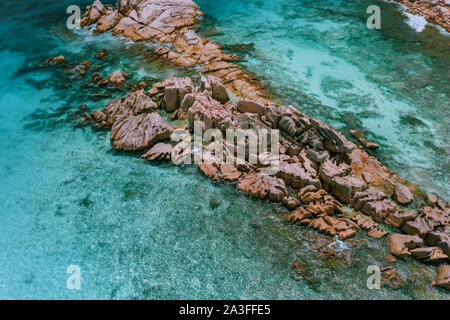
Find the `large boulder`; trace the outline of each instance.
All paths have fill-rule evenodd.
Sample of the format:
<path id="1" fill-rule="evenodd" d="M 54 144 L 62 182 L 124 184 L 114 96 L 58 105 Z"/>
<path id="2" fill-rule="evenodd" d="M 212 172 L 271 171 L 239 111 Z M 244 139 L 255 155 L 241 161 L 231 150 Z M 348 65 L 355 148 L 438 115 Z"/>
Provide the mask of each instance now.
<path id="1" fill-rule="evenodd" d="M 122 17 L 122 16 L 115 11 L 113 10 L 108 10 L 98 21 L 97 26 L 95 31 L 99 33 L 102 33 L 115 27 Z"/>
<path id="2" fill-rule="evenodd" d="M 400 204 L 405 205 L 411 202 L 414 198 L 409 188 L 402 184 L 397 184 L 394 189 L 394 195 L 396 202 L 398 202 Z"/>
<path id="3" fill-rule="evenodd" d="M 391 253 L 399 257 L 406 257 L 412 255 L 408 250 L 416 248 L 419 245 L 423 243 L 423 239 L 419 237 L 415 236 L 399 234 L 394 234 L 389 237 L 389 249 Z"/>
<path id="4" fill-rule="evenodd" d="M 425 238 L 429 232 L 433 231 L 433 230 L 441 225 L 439 221 L 435 218 L 431 216 L 425 216 L 421 215 L 416 218 L 416 219 L 412 221 L 406 222 L 402 229 L 405 233 L 412 235 L 415 235 L 425 239 Z"/>
<path id="5" fill-rule="evenodd" d="M 237 107 L 238 111 L 242 113 L 254 113 L 262 116 L 265 112 L 265 106 L 258 102 L 250 100 L 245 99 L 238 102 Z"/>
<path id="6" fill-rule="evenodd" d="M 161 161 L 167 161 L 171 159 L 172 146 L 169 144 L 161 143 L 157 143 L 146 153 L 141 157 L 149 161 L 156 161 L 154 160 Z"/>
<path id="7" fill-rule="evenodd" d="M 400 229 L 407 222 L 415 220 L 417 216 L 417 212 L 416 211 L 412 211 L 404 212 L 397 211 L 397 212 L 391 214 L 385 219 L 385 223 L 389 224 L 398 229 Z"/>
<path id="8" fill-rule="evenodd" d="M 428 234 L 425 240 L 428 245 L 434 246 L 438 246 L 442 249 L 444 253 L 450 257 L 450 226 L 444 226 L 446 227 L 438 228 L 428 233 Z"/>
<path id="9" fill-rule="evenodd" d="M 239 179 L 238 185 L 238 190 L 239 190 L 256 198 L 263 199 L 269 199 L 272 201 L 280 202 L 288 193 L 284 181 L 281 179 L 274 177 L 257 173 L 250 173 Z"/>
<path id="10" fill-rule="evenodd" d="M 172 112 L 180 108 L 181 104 L 183 100 L 186 95 L 192 93 L 194 90 L 194 86 L 192 81 L 190 77 L 180 78 L 172 77 L 165 81 L 164 102 L 164 106 L 167 112 Z"/>
<path id="11" fill-rule="evenodd" d="M 338 176 L 334 177 L 332 180 L 331 190 L 334 196 L 339 200 L 348 204 L 352 202 L 353 197 L 356 193 L 361 191 L 366 188 L 366 183 L 361 180 L 355 176 L 351 175 L 342 177 Z"/>
<path id="12" fill-rule="evenodd" d="M 355 209 L 360 211 L 368 215 L 370 215 L 378 222 L 385 220 L 389 215 L 398 211 L 398 208 L 394 202 L 388 199 L 386 195 L 381 191 L 375 188 L 371 187 L 363 191 L 356 193 L 353 198 L 352 205 Z"/>
<path id="13" fill-rule="evenodd" d="M 223 104 L 227 103 L 230 99 L 228 95 L 225 87 L 219 78 L 210 75 L 209 77 L 208 75 L 208 81 L 210 85 L 212 93 L 212 97 L 216 100 Z"/>
<path id="14" fill-rule="evenodd" d="M 220 164 L 220 172 L 219 177 L 222 179 L 226 181 L 232 182 L 236 181 L 241 177 L 242 173 L 232 165 L 224 163 Z"/>
<path id="15" fill-rule="evenodd" d="M 319 120 L 310 118 L 311 123 L 313 124 L 317 132 L 322 139 L 323 145 L 327 150 L 337 153 L 346 153 L 350 154 L 356 147 L 355 144 L 349 141 L 339 132 L 332 127 L 323 123 Z"/>
<path id="16" fill-rule="evenodd" d="M 231 112 L 226 109 L 221 104 L 206 93 L 201 92 L 195 95 L 195 100 L 193 104 L 188 111 L 188 115 L 189 127 L 194 128 L 194 121 L 201 121 L 203 130 L 207 130 L 211 128 L 215 128 L 219 129 L 224 132 L 227 128 L 233 127 L 233 116 Z"/>
<path id="17" fill-rule="evenodd" d="M 122 116 L 133 115 L 137 115 L 141 113 L 145 113 L 154 111 L 157 107 L 156 103 L 150 98 L 141 90 L 139 90 L 129 94 L 128 96 L 121 98 L 116 99 L 106 105 L 103 109 L 94 111 L 92 112 L 91 117 L 92 121 L 96 123 L 101 127 L 108 127 L 112 126 L 117 119 Z"/>
<path id="18" fill-rule="evenodd" d="M 99 0 L 95 0 L 93 4 L 92 5 L 87 7 L 87 10 L 80 22 L 82 27 L 90 25 L 96 23 L 106 11 L 105 7 Z"/>
<path id="19" fill-rule="evenodd" d="M 447 255 L 443 253 L 442 249 L 438 247 L 421 247 L 419 248 L 411 249 L 410 252 L 415 259 L 421 260 L 425 262 L 440 262 L 445 260 L 449 258 Z"/>
<path id="20" fill-rule="evenodd" d="M 441 265 L 438 270 L 438 272 L 436 280 L 431 283 L 434 285 L 436 285 L 444 288 L 450 290 L 450 265 Z"/>
<path id="21" fill-rule="evenodd" d="M 285 181 L 286 184 L 298 189 L 302 188 L 306 186 L 311 185 L 315 186 L 317 189 L 321 187 L 321 184 L 319 179 L 310 173 L 303 167 L 301 163 L 289 163 L 282 160 L 279 165 L 279 169 L 277 173 L 277 176 Z"/>
<path id="22" fill-rule="evenodd" d="M 118 0 L 117 5 L 119 11 L 125 15 L 140 23 L 153 28 L 158 29 L 167 34 L 172 33 L 175 29 L 196 24 L 196 17 L 199 13 L 197 11 L 198 7 L 192 0 L 167 0 L 163 1 L 159 0 Z"/>
<path id="23" fill-rule="evenodd" d="M 119 150 L 141 150 L 153 146 L 156 142 L 169 139 L 173 130 L 161 117 L 156 111 L 151 113 L 145 113 L 134 116 L 120 117 L 112 126 L 110 138 L 114 149 Z"/>
<path id="24" fill-rule="evenodd" d="M 352 170 L 350 166 L 344 163 L 339 164 L 334 161 L 327 159 L 321 165 L 319 172 L 319 176 L 325 189 L 330 190 L 333 183 L 333 178 L 338 176 L 342 177 L 343 176 L 347 176 L 351 174 Z"/>

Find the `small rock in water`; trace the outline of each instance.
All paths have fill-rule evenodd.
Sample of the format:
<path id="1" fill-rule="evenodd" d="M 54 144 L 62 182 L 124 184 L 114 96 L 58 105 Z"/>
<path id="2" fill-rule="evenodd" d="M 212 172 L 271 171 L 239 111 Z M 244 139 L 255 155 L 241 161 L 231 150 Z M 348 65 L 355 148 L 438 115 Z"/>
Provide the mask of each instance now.
<path id="1" fill-rule="evenodd" d="M 397 258 L 390 254 L 386 254 L 386 261 L 390 263 L 395 263 L 397 260 Z"/>
<path id="2" fill-rule="evenodd" d="M 125 79 L 123 73 L 119 70 L 115 71 L 108 77 L 109 82 L 115 86 L 118 87 L 122 86 L 125 82 Z"/>
<path id="3" fill-rule="evenodd" d="M 24 283 L 28 285 L 32 283 L 35 277 L 33 274 L 27 274 L 24 278 Z"/>
<path id="4" fill-rule="evenodd" d="M 107 53 L 106 49 L 101 49 L 98 53 L 96 57 L 99 59 L 101 59 L 105 58 Z"/>
<path id="5" fill-rule="evenodd" d="M 209 204 L 212 209 L 215 209 L 220 206 L 220 202 L 216 199 L 214 199 L 214 198 L 210 200 Z"/>

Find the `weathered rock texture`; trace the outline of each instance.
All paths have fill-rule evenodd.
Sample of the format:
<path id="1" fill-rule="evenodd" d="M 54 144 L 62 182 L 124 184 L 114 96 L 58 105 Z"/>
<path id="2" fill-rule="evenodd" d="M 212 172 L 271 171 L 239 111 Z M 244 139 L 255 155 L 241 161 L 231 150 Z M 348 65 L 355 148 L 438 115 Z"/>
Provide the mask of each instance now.
<path id="1" fill-rule="evenodd" d="M 376 239 L 388 233 L 380 228 L 379 223 L 386 223 L 408 234 L 391 234 L 389 241 L 391 252 L 399 257 L 412 256 L 423 261 L 439 261 L 449 256 L 449 206 L 436 197 L 429 197 L 430 207 L 415 207 L 417 211 L 407 210 L 389 198 L 395 198 L 402 206 L 412 202 L 413 192 L 405 187 L 406 181 L 391 171 L 375 158 L 359 148 L 334 128 L 304 114 L 292 106 L 282 106 L 268 99 L 267 92 L 257 78 L 230 61 L 238 57 L 225 54 L 218 45 L 198 36 L 192 28 L 201 13 L 191 0 L 118 0 L 118 6 L 113 33 L 119 33 L 136 41 L 153 40 L 162 44 L 147 57 L 165 60 L 178 67 L 189 68 L 195 67 L 207 76 L 200 75 L 199 83 L 188 77 L 182 78 L 171 77 L 152 86 L 148 92 L 139 90 L 123 98 L 114 100 L 102 109 L 95 111 L 87 118 L 100 127 L 111 127 L 111 141 L 114 148 L 122 150 L 147 150 L 143 157 L 149 160 L 167 160 L 173 145 L 155 143 L 169 139 L 173 130 L 155 111 L 161 106 L 171 114 L 172 119 L 185 120 L 191 131 L 198 120 L 203 130 L 218 129 L 224 134 L 223 144 L 225 154 L 204 156 L 197 167 L 208 179 L 237 182 L 237 189 L 256 198 L 279 202 L 292 211 L 284 214 L 286 222 L 307 226 L 327 235 L 346 239 L 363 230 Z M 239 154 L 237 145 L 248 147 L 255 137 L 245 137 L 235 142 L 226 140 L 225 131 L 232 129 L 280 129 L 279 170 L 270 174 L 263 173 L 267 166 L 260 158 L 252 162 L 248 153 Z M 97 0 L 88 10 L 84 18 L 84 25 L 96 23 L 106 14 L 111 15 L 112 8 L 106 8 Z M 349 219 L 343 214 L 343 203 L 362 213 Z M 215 157 L 230 158 L 235 162 L 218 164 Z M 195 152 L 204 152 L 214 144 L 200 146 Z M 230 101 L 229 92 L 236 94 L 237 103 Z M 172 136 L 172 143 L 177 142 L 182 135 Z M 187 152 L 182 158 L 195 157 L 194 153 Z M 270 158 L 275 156 L 268 151 L 263 157 Z M 170 42 L 170 48 L 162 45 Z M 429 247 L 420 247 L 424 243 Z"/>

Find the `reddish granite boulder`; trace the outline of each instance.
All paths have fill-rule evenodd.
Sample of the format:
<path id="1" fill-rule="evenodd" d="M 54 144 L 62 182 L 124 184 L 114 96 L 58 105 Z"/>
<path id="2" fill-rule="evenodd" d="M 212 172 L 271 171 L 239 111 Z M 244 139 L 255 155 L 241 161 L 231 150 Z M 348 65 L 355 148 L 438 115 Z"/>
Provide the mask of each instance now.
<path id="1" fill-rule="evenodd" d="M 242 173 L 232 165 L 224 163 L 223 163 L 221 164 L 220 165 L 220 172 L 219 176 L 221 180 L 222 179 L 226 181 L 232 182 L 236 181 L 241 177 Z"/>
<path id="2" fill-rule="evenodd" d="M 330 190 L 333 183 L 333 178 L 338 177 L 347 176 L 351 174 L 351 167 L 344 163 L 337 164 L 335 161 L 328 159 L 322 163 L 319 171 L 319 175 L 323 185 L 326 190 Z"/>
<path id="3" fill-rule="evenodd" d="M 400 212 L 398 211 L 391 214 L 385 219 L 385 223 L 389 224 L 398 229 L 400 229 L 407 222 L 415 220 L 417 216 L 417 212 L 416 211 Z"/>
<path id="4" fill-rule="evenodd" d="M 300 206 L 300 202 L 298 199 L 291 197 L 287 196 L 282 198 L 282 203 L 286 208 L 291 209 L 295 209 L 299 207 Z"/>
<path id="5" fill-rule="evenodd" d="M 359 214 L 355 216 L 350 219 L 354 222 L 362 229 L 369 231 L 379 226 L 378 225 L 377 223 L 376 223 L 371 219 L 370 218 L 360 214 Z"/>
<path id="6" fill-rule="evenodd" d="M 117 87 L 121 87 L 125 82 L 125 79 L 121 71 L 120 70 L 116 70 L 118 71 L 114 71 L 111 75 L 108 76 L 108 81 L 113 85 Z"/>
<path id="7" fill-rule="evenodd" d="M 251 195 L 256 198 L 263 199 L 269 199 L 272 201 L 280 202 L 288 193 L 284 181 L 281 179 L 270 176 L 257 173 L 250 173 L 239 179 L 238 190 Z"/>
<path id="8" fill-rule="evenodd" d="M 389 249 L 391 253 L 399 257 L 406 257 L 411 255 L 408 249 L 414 249 L 419 245 L 423 243 L 423 241 L 420 237 L 400 234 L 394 234 L 389 237 Z"/>
<path id="9" fill-rule="evenodd" d="M 98 0 L 96 0 L 92 5 L 87 7 L 87 10 L 80 23 L 82 27 L 93 24 L 93 23 L 97 22 L 106 11 L 106 9 L 104 5 Z"/>
<path id="10" fill-rule="evenodd" d="M 113 10 L 107 10 L 103 16 L 98 20 L 98 23 L 95 32 L 102 33 L 111 29 L 115 27 L 122 17 L 122 16 L 115 11 Z"/>
<path id="11" fill-rule="evenodd" d="M 131 18 L 139 23 L 158 30 L 165 34 L 170 34 L 178 28 L 192 25 L 196 23 L 196 17 L 199 13 L 197 11 L 198 7 L 192 0 L 177 0 L 163 1 L 145 0 L 141 1 L 129 0 L 118 0 L 117 7 L 120 12 L 127 15 Z"/>
<path id="12" fill-rule="evenodd" d="M 170 144 L 161 143 L 157 143 L 146 153 L 141 157 L 149 161 L 155 161 L 153 160 L 164 161 L 168 160 L 167 161 L 171 159 L 171 155 L 172 147 Z"/>
<path id="13" fill-rule="evenodd" d="M 321 186 L 320 180 L 316 177 L 315 177 L 305 169 L 301 163 L 289 163 L 282 160 L 279 165 L 279 169 L 277 175 L 278 177 L 283 179 L 287 185 L 289 185 L 295 188 L 302 188 L 306 186 L 311 185 L 315 186 L 318 190 Z"/>
<path id="14" fill-rule="evenodd" d="M 429 232 L 433 231 L 436 228 L 441 225 L 439 221 L 435 218 L 431 216 L 425 216 L 421 215 L 416 218 L 416 219 L 412 221 L 406 222 L 402 229 L 407 234 L 420 236 L 421 238 L 425 238 Z"/>
<path id="15" fill-rule="evenodd" d="M 436 285 L 444 288 L 450 290 L 450 265 L 441 265 L 438 270 L 438 272 L 437 277 L 435 281 L 432 281 L 432 285 Z"/>
<path id="16" fill-rule="evenodd" d="M 165 81 L 164 106 L 167 112 L 172 112 L 180 108 L 182 102 L 186 94 L 191 94 L 194 90 L 194 86 L 192 81 L 190 77 L 181 78 L 171 77 Z"/>
<path id="17" fill-rule="evenodd" d="M 339 219 L 329 216 L 325 216 L 312 220 L 307 227 L 315 229 L 322 233 L 325 233 L 331 236 L 335 236 L 337 235 L 340 240 L 344 240 L 353 236 L 356 234 L 355 226 L 352 222 L 345 219 Z"/>
<path id="18" fill-rule="evenodd" d="M 133 115 L 137 115 L 141 113 L 145 113 L 154 111 L 157 107 L 156 103 L 150 98 L 141 90 L 139 90 L 129 94 L 128 96 L 114 100 L 100 110 L 93 111 L 91 115 L 92 121 L 96 123 L 101 127 L 107 127 L 112 126 L 116 119 L 122 116 Z"/>
<path id="19" fill-rule="evenodd" d="M 438 228 L 428 233 L 428 234 L 426 238 L 426 242 L 428 245 L 441 247 L 440 248 L 444 251 L 443 252 L 450 257 L 450 226 L 446 225 L 448 226 Z"/>
<path id="20" fill-rule="evenodd" d="M 192 129 L 194 126 L 194 121 L 201 121 L 204 130 L 215 128 L 219 129 L 223 132 L 227 129 L 234 126 L 233 123 L 233 116 L 231 112 L 224 108 L 224 106 L 210 96 L 206 94 L 202 93 L 198 93 L 195 97 L 195 101 L 189 109 L 188 114 L 189 125 Z"/>
<path id="21" fill-rule="evenodd" d="M 369 188 L 369 189 L 359 192 L 354 195 L 352 205 L 355 209 L 372 216 L 377 222 L 380 222 L 387 218 L 389 215 L 398 211 L 398 208 L 394 202 L 388 199 L 385 194 L 381 191 L 375 188 Z"/>
<path id="22" fill-rule="evenodd" d="M 114 149 L 119 150 L 142 150 L 152 146 L 159 141 L 169 139 L 173 130 L 161 117 L 158 113 L 153 112 L 151 113 L 145 113 L 134 116 L 134 115 L 126 117 L 120 117 L 112 126 L 110 138 Z"/>
<path id="23" fill-rule="evenodd" d="M 396 202 L 398 202 L 400 204 L 405 205 L 413 201 L 414 198 L 409 188 L 404 185 L 400 184 L 397 184 L 394 189 L 394 195 Z"/>
<path id="24" fill-rule="evenodd" d="M 435 206 L 437 203 L 438 199 L 436 195 L 434 194 L 427 194 L 426 198 L 426 202 L 431 206 Z"/>
<path id="25" fill-rule="evenodd" d="M 264 115 L 265 111 L 265 106 L 255 101 L 245 99 L 238 102 L 237 107 L 238 111 L 242 113 L 255 113 L 259 115 Z"/>
<path id="26" fill-rule="evenodd" d="M 210 85 L 212 93 L 212 97 L 216 100 L 223 104 L 227 103 L 230 99 L 228 95 L 225 87 L 219 78 L 210 75 L 209 77 L 208 75 L 208 81 Z"/>
<path id="27" fill-rule="evenodd" d="M 212 180 L 218 180 L 219 176 L 219 172 L 216 164 L 214 163 L 203 161 L 202 162 L 198 164 L 198 167 L 203 174 L 208 178 Z"/>
<path id="28" fill-rule="evenodd" d="M 417 260 L 422 260 L 425 262 L 440 262 L 445 260 L 449 258 L 448 257 L 447 255 L 443 253 L 442 249 L 438 247 L 423 247 L 421 248 L 411 249 L 410 252 L 414 258 L 419 259 Z"/>
<path id="29" fill-rule="evenodd" d="M 331 190 L 334 196 L 339 200 L 346 203 L 351 203 L 354 195 L 358 192 L 363 191 L 366 187 L 366 183 L 361 180 L 355 176 L 345 176 L 343 177 L 337 176 L 332 179 Z"/>
<path id="30" fill-rule="evenodd" d="M 317 132 L 321 138 L 324 147 L 328 150 L 337 153 L 346 153 L 350 154 L 356 147 L 355 144 L 349 141 L 339 132 L 332 127 L 323 123 L 319 120 L 310 118 L 311 123 L 313 124 Z"/>

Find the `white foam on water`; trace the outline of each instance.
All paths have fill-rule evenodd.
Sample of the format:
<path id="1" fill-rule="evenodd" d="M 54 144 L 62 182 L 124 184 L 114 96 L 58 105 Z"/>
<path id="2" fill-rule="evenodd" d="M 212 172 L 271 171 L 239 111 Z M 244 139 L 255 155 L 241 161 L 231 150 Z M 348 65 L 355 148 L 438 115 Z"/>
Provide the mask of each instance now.
<path id="1" fill-rule="evenodd" d="M 349 244 L 348 242 L 342 241 L 338 239 L 338 236 L 336 236 L 334 237 L 335 241 L 326 246 L 329 247 L 333 247 L 335 251 L 341 251 L 348 250 L 350 249 Z"/>
<path id="2" fill-rule="evenodd" d="M 425 18 L 424 16 L 416 15 L 407 12 L 403 12 L 404 15 L 408 18 L 406 22 L 408 25 L 419 33 L 423 31 L 428 23 Z"/>

